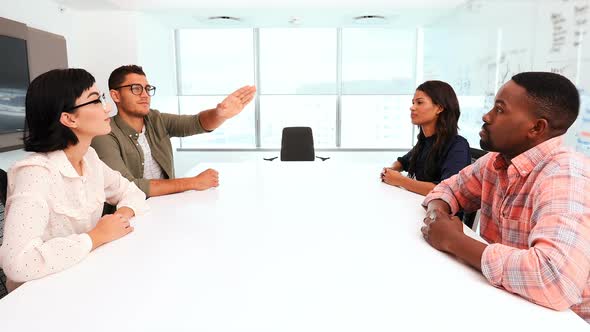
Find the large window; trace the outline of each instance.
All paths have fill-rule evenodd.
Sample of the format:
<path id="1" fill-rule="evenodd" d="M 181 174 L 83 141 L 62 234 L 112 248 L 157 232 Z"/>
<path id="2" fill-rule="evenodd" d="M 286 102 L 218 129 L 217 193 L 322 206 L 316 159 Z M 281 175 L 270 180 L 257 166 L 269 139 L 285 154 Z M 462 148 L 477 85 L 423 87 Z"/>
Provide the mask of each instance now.
<path id="1" fill-rule="evenodd" d="M 479 143 L 480 138 L 479 133 L 483 124 L 482 116 L 492 108 L 494 100 L 494 96 L 458 96 L 461 112 L 458 125 L 459 125 L 459 134 L 466 138 L 470 145 L 470 147 L 478 149 L 480 148 Z"/>
<path id="2" fill-rule="evenodd" d="M 416 30 L 374 29 L 343 29 L 342 38 L 342 94 L 376 94 L 387 95 L 412 93 L 415 86 Z"/>
<path id="3" fill-rule="evenodd" d="M 342 96 L 342 147 L 351 148 L 410 148 L 412 145 L 412 127 L 409 108 L 411 104 L 412 95 L 401 95 L 389 96 L 382 95 L 378 96 Z"/>
<path id="4" fill-rule="evenodd" d="M 408 112 L 415 86 L 416 30 L 374 29 L 342 29 L 342 83 L 341 112 L 341 148 L 410 148 L 412 144 L 412 126 Z"/>
<path id="5" fill-rule="evenodd" d="M 181 148 L 251 148 L 255 146 L 255 117 L 254 104 L 251 103 L 238 115 L 225 123 L 219 128 L 211 133 L 186 137 L 181 139 Z M 203 110 L 210 109 L 216 106 L 224 97 L 222 96 L 181 96 L 179 100 L 180 114 L 196 114 Z"/>
<path id="6" fill-rule="evenodd" d="M 201 111 L 213 108 L 229 94 L 242 86 L 254 84 L 254 58 L 253 31 L 249 29 L 221 29 L 217 30 L 178 30 L 176 35 L 177 49 L 179 88 L 179 114 L 195 114 Z M 212 133 L 182 138 L 181 143 L 182 148 L 255 148 L 255 108 L 252 102 L 241 114 L 225 123 Z"/>
<path id="7" fill-rule="evenodd" d="M 181 95 L 208 95 L 227 94 L 244 85 L 253 84 L 254 80 L 254 67 L 253 34 L 252 29 L 222 29 L 218 30 L 177 30 L 177 45 L 178 73 L 180 86 L 179 90 Z"/>
<path id="8" fill-rule="evenodd" d="M 337 88 L 336 82 L 337 66 L 337 48 L 336 29 L 260 29 L 260 94 L 336 94 Z"/>
<path id="9" fill-rule="evenodd" d="M 193 114 L 213 107 L 235 89 L 245 84 L 257 83 L 258 96 L 241 115 L 224 123 L 222 127 L 210 134 L 183 138 L 181 144 L 183 148 L 226 148 L 230 149 L 251 148 L 280 148 L 282 128 L 289 126 L 307 126 L 312 127 L 316 148 L 410 148 L 412 144 L 412 129 L 408 110 L 415 85 L 416 30 L 372 29 L 296 29 L 282 28 L 278 29 L 177 30 L 177 48 L 179 87 L 179 106 L 181 114 Z"/>
<path id="10" fill-rule="evenodd" d="M 261 146 L 267 148 L 275 148 L 280 147 L 281 141 L 282 128 L 293 126 L 307 126 L 312 128 L 315 146 L 320 147 L 334 148 L 336 139 L 335 133 L 336 117 L 336 96 L 284 95 L 263 96 L 260 97 L 261 121 Z"/>
<path id="11" fill-rule="evenodd" d="M 312 128 L 316 147 L 335 147 L 337 72 L 337 29 L 261 29 L 259 38 L 260 66 L 260 146 L 264 148 L 280 148 L 282 128 L 289 126 L 308 126 Z"/>
<path id="12" fill-rule="evenodd" d="M 587 14 L 580 5 L 583 1 L 469 1 L 455 8 L 429 13 L 416 12 L 416 18 L 410 13 L 379 26 L 349 25 L 345 28 L 274 28 L 177 30 L 178 77 L 181 113 L 186 114 L 213 107 L 221 98 L 240 86 L 255 83 L 259 92 L 252 106 L 242 115 L 229 121 L 213 134 L 182 140 L 184 148 L 277 148 L 283 126 L 312 126 L 317 147 L 326 148 L 361 149 L 409 149 L 415 141 L 417 128 L 411 125 L 408 109 L 416 86 L 427 80 L 440 80 L 450 84 L 458 96 L 461 108 L 460 133 L 474 147 L 478 147 L 482 116 L 491 106 L 497 90 L 516 73 L 533 70 L 560 73 L 576 84 L 583 96 L 588 96 L 590 89 L 590 51 L 588 39 L 584 34 Z M 585 138 L 587 133 L 581 116 L 568 135 L 568 143 Z"/>

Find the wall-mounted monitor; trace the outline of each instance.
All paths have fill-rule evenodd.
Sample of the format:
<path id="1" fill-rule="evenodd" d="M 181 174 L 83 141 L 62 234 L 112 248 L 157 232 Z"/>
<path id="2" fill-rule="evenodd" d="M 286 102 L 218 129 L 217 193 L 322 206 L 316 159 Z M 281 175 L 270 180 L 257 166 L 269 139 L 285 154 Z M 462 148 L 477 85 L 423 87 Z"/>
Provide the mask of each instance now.
<path id="1" fill-rule="evenodd" d="M 27 42 L 23 39 L 4 36 L 0 36 L 0 76 L 0 135 L 11 133 L 23 132 L 25 125 L 25 99 L 26 93 L 29 83 L 29 70 L 27 50 Z"/>

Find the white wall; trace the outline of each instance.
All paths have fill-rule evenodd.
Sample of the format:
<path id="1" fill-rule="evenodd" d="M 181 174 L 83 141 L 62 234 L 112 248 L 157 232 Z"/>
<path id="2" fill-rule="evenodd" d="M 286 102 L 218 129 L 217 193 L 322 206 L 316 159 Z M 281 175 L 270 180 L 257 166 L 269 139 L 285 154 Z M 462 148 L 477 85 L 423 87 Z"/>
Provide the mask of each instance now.
<path id="1" fill-rule="evenodd" d="M 138 15 L 137 22 L 137 42 L 138 64 L 142 65 L 151 82 L 157 85 L 157 96 L 177 96 L 176 79 L 176 65 L 174 47 L 174 28 L 166 25 L 157 18 L 151 15 L 146 14 Z"/>
<path id="2" fill-rule="evenodd" d="M 77 12 L 72 19 L 74 28 L 69 34 L 69 51 L 70 67 L 77 67 L 86 69 L 95 76 L 100 90 L 108 92 L 108 78 L 112 70 L 124 64 L 133 64 L 137 62 L 137 23 L 139 14 L 129 12 L 94 11 L 90 12 Z"/>
<path id="3" fill-rule="evenodd" d="M 152 107 L 165 112 L 176 113 L 178 104 L 177 95 L 175 54 L 174 49 L 174 29 L 166 25 L 153 16 L 130 12 L 98 11 L 78 11 L 67 8 L 62 12 L 57 5 L 49 0 L 22 0 L 5 4 L 0 7 L 0 16 L 24 23 L 31 27 L 62 35 L 66 38 L 68 50 L 68 62 L 70 67 L 84 68 L 94 75 L 101 90 L 108 91 L 107 86 L 108 77 L 113 69 L 124 64 L 137 64 L 143 66 L 151 84 L 157 86 L 157 94 L 152 100 Z M 221 162 L 251 160 L 258 160 L 274 153 L 243 152 L 239 153 L 217 152 L 175 152 L 176 168 L 177 175 L 184 174 L 198 163 L 205 162 Z M 0 153 L 0 168 L 7 169 L 16 161 L 28 154 L 21 150 Z M 179 146 L 179 139 L 173 139 L 173 146 Z"/>
<path id="4" fill-rule="evenodd" d="M 177 82 L 174 36 L 174 29 L 166 25 L 156 18 L 150 15 L 142 14 L 138 19 L 138 38 L 137 51 L 138 55 L 137 64 L 142 66 L 150 83 L 157 87 L 156 94 L 152 99 L 151 103 L 151 107 L 167 113 L 178 113 Z M 172 139 L 173 147 L 180 147 L 179 139 Z"/>
<path id="5" fill-rule="evenodd" d="M 79 11 L 67 8 L 63 12 L 57 4 L 49 0 L 20 0 L 11 2 L 5 1 L 0 8 L 0 16 L 9 19 L 24 23 L 31 27 L 62 35 L 66 38 L 68 53 L 68 63 L 70 67 L 85 68 L 94 75 L 100 87 L 106 91 L 106 82 L 111 71 L 118 66 L 125 63 L 134 63 L 138 60 L 137 49 L 137 32 L 139 14 L 131 12 L 109 11 Z"/>
<path id="6" fill-rule="evenodd" d="M 62 12 L 57 4 L 48 0 L 29 0 L 9 1 L 3 0 L 0 9 L 0 17 L 1 17 L 24 23 L 32 27 L 53 33 L 63 35 L 67 38 L 72 30 L 72 19 L 76 12 L 68 10 Z"/>
<path id="7" fill-rule="evenodd" d="M 109 11 L 78 11 L 66 8 L 63 12 L 57 4 L 49 0 L 20 0 L 9 2 L 4 0 L 0 9 L 0 16 L 9 19 L 23 23 L 31 27 L 62 35 L 65 37 L 67 43 L 69 67 L 84 68 L 94 75 L 101 90 L 107 92 L 107 83 L 108 77 L 113 69 L 123 64 L 138 63 L 138 23 L 140 14 L 131 12 Z M 5 169 L 15 161 L 23 157 L 25 153 L 21 150 L 8 153 L 0 153 L 0 167 Z"/>

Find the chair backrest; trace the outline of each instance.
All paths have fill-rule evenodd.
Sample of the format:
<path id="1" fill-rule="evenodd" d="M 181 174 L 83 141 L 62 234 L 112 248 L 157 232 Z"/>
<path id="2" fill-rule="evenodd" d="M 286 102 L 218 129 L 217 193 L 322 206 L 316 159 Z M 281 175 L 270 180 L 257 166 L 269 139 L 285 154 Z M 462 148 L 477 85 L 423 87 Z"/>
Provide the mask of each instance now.
<path id="1" fill-rule="evenodd" d="M 0 169 L 0 204 L 1 202 L 3 206 L 4 205 L 6 204 L 7 194 L 7 174 L 5 170 Z"/>
<path id="2" fill-rule="evenodd" d="M 6 282 L 6 277 L 2 269 L 0 267 L 0 299 L 4 297 L 8 292 L 7 293 Z M 3 239 L 4 219 L 5 211 L 3 202 L 0 202 L 0 247 L 2 244 Z"/>
<path id="3" fill-rule="evenodd" d="M 3 238 L 4 222 L 5 210 L 7 191 L 7 175 L 5 171 L 1 169 L 0 170 L 0 245 L 1 247 Z"/>
<path id="4" fill-rule="evenodd" d="M 4 170 L 0 169 L 0 247 L 3 241 L 4 227 L 5 206 L 7 193 L 7 175 Z M 0 269 L 0 299 L 7 294 L 7 289 L 5 285 L 6 281 L 6 278 L 1 268 Z"/>
<path id="5" fill-rule="evenodd" d="M 309 127 L 284 127 L 282 134 L 281 155 L 280 157 L 281 161 L 315 161 L 315 153 L 312 129 Z"/>
<path id="6" fill-rule="evenodd" d="M 473 230 L 475 231 L 475 230 L 477 226 L 476 220 L 477 212 L 479 211 L 476 211 L 472 212 L 464 213 L 462 218 L 462 222 L 467 226 Z"/>
<path id="7" fill-rule="evenodd" d="M 484 155 L 488 153 L 487 151 L 473 148 L 470 148 L 470 151 L 472 163 L 473 163 L 478 159 Z"/>

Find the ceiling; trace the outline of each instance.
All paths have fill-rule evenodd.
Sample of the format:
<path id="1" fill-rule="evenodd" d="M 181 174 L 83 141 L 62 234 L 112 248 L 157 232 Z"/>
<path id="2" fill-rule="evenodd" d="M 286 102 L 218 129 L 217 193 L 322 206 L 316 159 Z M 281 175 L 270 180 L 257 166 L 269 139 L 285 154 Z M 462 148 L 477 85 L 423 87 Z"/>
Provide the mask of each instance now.
<path id="1" fill-rule="evenodd" d="M 386 20 L 377 25 L 382 26 L 405 26 L 412 27 L 428 23 L 476 0 L 246 0 L 82 0 L 53 0 L 66 9 L 85 11 L 114 10 L 141 12 L 156 17 L 161 21 L 175 28 L 206 27 L 330 27 L 362 26 L 353 17 L 367 15 L 376 15 L 385 16 Z M 231 23 L 208 20 L 213 16 L 230 16 L 240 18 L 239 22 Z"/>
<path id="2" fill-rule="evenodd" d="M 386 27 L 406 27 L 427 26 L 445 19 L 452 20 L 457 11 L 467 12 L 488 11 L 490 7 L 505 8 L 521 3 L 542 2 L 555 0 L 53 0 L 65 9 L 71 9 L 81 11 L 127 11 L 140 12 L 153 17 L 172 28 L 225 27 L 365 27 L 372 24 L 360 24 L 353 18 L 365 15 L 378 15 L 383 16 L 387 19 L 376 25 Z M 223 20 L 212 21 L 208 18 L 215 16 L 229 16 L 239 18 L 239 22 Z M 500 17 L 509 13 L 504 12 Z"/>
<path id="3" fill-rule="evenodd" d="M 323 8 L 330 9 L 352 8 L 359 9 L 367 8 L 372 9 L 406 9 L 411 8 L 418 9 L 453 8 L 463 3 L 471 1 L 461 0 L 248 0 L 247 2 L 243 0 L 190 0 L 55 0 L 55 1 L 73 9 L 86 10 L 96 10 L 100 9 L 109 10 L 113 9 L 139 11 L 181 10 L 198 9 L 207 9 L 254 8 L 265 9 L 292 8 L 315 9 Z"/>

